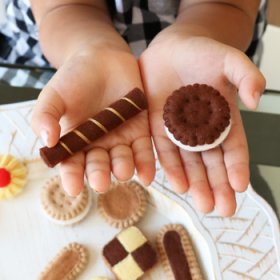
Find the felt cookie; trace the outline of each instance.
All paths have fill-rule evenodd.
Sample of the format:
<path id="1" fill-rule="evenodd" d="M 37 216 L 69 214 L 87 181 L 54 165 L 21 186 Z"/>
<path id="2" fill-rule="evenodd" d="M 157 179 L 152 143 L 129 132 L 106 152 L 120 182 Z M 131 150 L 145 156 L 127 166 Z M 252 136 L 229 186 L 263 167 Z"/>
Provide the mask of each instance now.
<path id="1" fill-rule="evenodd" d="M 96 115 L 90 118 L 85 122 L 80 125 L 60 138 L 57 144 L 52 147 L 44 147 L 40 149 L 40 154 L 43 160 L 49 167 L 53 167 L 60 162 L 67 159 L 77 152 L 84 150 L 90 144 L 119 126 L 131 118 L 135 116 L 147 108 L 147 103 L 145 94 L 138 88 L 133 88 L 130 92 L 120 99 L 116 101 L 96 114 Z"/>
<path id="2" fill-rule="evenodd" d="M 60 177 L 56 176 L 47 181 L 42 189 L 41 194 L 41 205 L 43 210 L 47 217 L 53 222 L 57 224 L 64 225 L 70 225 L 78 222 L 82 220 L 88 213 L 91 207 L 92 203 L 92 199 L 91 190 L 85 186 L 82 191 L 78 196 L 74 197 L 67 195 L 63 189 L 61 184 Z"/>
<path id="3" fill-rule="evenodd" d="M 9 199 L 14 197 L 20 193 L 22 191 L 26 184 L 27 171 L 24 165 L 16 159 L 11 155 L 7 154 L 8 155 L 0 155 L 0 200 Z"/>
<path id="4" fill-rule="evenodd" d="M 157 245 L 161 260 L 169 280 L 201 280 L 205 279 L 203 276 L 197 259 L 187 232 L 181 225 L 175 224 L 171 224 L 164 227 L 159 233 L 157 239 Z"/>
<path id="5" fill-rule="evenodd" d="M 108 223 L 113 226 L 117 228 L 125 228 L 134 224 L 138 222 L 142 218 L 145 213 L 147 205 L 148 200 L 147 193 L 142 186 L 135 181 L 130 181 L 126 182 L 116 182 L 112 183 L 111 189 L 107 192 L 99 195 L 98 200 L 98 207 L 101 214 Z"/>
<path id="6" fill-rule="evenodd" d="M 135 280 L 140 278 L 156 264 L 157 260 L 157 256 L 155 251 L 150 244 L 150 243 L 140 230 L 137 227 L 133 226 L 122 231 L 103 248 L 103 256 L 106 262 L 109 266 L 112 271 L 116 276 L 120 280 Z"/>
<path id="7" fill-rule="evenodd" d="M 211 149 L 217 146 L 223 142 L 229 133 L 231 125 L 230 109 L 226 100 L 217 90 L 210 86 L 203 84 L 196 84 L 186 86 L 174 91 L 167 99 L 164 109 L 163 118 L 165 122 L 165 132 L 172 142 L 184 150 L 198 152 Z"/>
<path id="8" fill-rule="evenodd" d="M 70 243 L 68 246 L 64 247 L 58 255 L 52 260 L 39 277 L 39 280 L 74 280 L 83 271 L 87 264 L 88 260 L 88 254 L 87 249 L 83 246 L 77 243 Z"/>

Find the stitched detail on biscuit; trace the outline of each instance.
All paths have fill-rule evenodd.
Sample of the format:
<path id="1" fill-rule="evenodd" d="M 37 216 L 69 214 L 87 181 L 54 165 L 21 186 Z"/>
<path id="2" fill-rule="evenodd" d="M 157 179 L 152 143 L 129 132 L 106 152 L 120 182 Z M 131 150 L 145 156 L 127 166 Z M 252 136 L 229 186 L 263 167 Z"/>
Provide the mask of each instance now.
<path id="1" fill-rule="evenodd" d="M 175 224 L 171 224 L 164 227 L 159 233 L 157 237 L 157 246 L 160 254 L 160 258 L 163 264 L 165 270 L 169 279 L 176 280 L 204 280 L 198 261 L 192 246 L 191 242 L 185 229 L 181 225 Z"/>
<path id="2" fill-rule="evenodd" d="M 64 191 L 62 187 L 60 179 L 58 176 L 54 176 L 47 181 L 44 186 L 41 192 L 41 205 L 45 213 L 50 220 L 56 223 L 63 225 L 69 225 L 78 222 L 84 218 L 90 210 L 92 202 L 91 194 L 91 190 L 85 186 L 81 193 L 77 197 L 72 197 L 68 195 Z"/>
<path id="3" fill-rule="evenodd" d="M 230 124 L 230 109 L 226 100 L 217 90 L 210 86 L 203 84 L 195 84 L 179 88 L 180 89 L 174 91 L 167 99 L 164 108 L 163 118 L 165 122 L 165 126 L 175 139 L 184 145 L 187 145 L 193 147 L 199 145 L 212 144 Z"/>
<path id="4" fill-rule="evenodd" d="M 49 264 L 39 277 L 39 280 L 63 280 L 61 279 L 74 280 L 84 269 L 88 261 L 88 254 L 87 249 L 83 246 L 77 243 L 70 243 L 70 244 L 61 250 L 61 251 Z"/>
<path id="5" fill-rule="evenodd" d="M 98 196 L 98 207 L 101 214 L 106 221 L 111 225 L 118 228 L 125 228 L 134 224 L 138 222 L 142 218 L 146 211 L 148 200 L 148 194 L 141 185 L 134 181 L 130 181 L 126 182 L 116 182 L 112 183 L 111 189 L 107 192 Z"/>

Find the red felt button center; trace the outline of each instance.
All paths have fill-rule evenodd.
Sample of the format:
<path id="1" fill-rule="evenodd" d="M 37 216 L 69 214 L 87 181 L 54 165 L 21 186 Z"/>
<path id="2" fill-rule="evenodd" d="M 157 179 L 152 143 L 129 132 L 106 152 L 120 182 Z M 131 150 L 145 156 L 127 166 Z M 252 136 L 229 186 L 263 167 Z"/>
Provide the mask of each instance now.
<path id="1" fill-rule="evenodd" d="M 11 181 L 11 175 L 9 171 L 4 168 L 0 168 L 0 188 L 3 188 L 9 185 Z"/>

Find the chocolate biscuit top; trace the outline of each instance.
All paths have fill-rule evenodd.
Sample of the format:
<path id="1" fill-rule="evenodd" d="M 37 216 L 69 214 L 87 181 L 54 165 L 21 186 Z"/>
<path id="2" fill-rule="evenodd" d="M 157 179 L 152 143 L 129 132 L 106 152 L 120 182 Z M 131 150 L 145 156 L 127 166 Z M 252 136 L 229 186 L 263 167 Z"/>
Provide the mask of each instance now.
<path id="1" fill-rule="evenodd" d="M 194 146 L 213 143 L 220 135 L 230 123 L 230 111 L 228 103 L 225 99 L 217 90 L 210 86 L 203 84 L 195 84 L 179 88 L 180 89 L 174 91 L 167 99 L 164 109 L 163 118 L 165 122 L 165 125 L 168 129 L 178 141 L 185 145 Z"/>

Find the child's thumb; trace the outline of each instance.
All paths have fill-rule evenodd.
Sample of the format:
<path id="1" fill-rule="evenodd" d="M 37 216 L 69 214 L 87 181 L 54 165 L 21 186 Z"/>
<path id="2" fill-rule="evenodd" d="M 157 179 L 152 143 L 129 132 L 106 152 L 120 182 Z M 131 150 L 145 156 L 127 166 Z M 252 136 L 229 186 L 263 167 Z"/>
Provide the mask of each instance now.
<path id="1" fill-rule="evenodd" d="M 54 89 L 47 84 L 40 94 L 32 115 L 32 128 L 35 133 L 41 138 L 45 145 L 51 147 L 55 145 L 58 141 L 60 136 L 60 132 L 61 128 L 60 129 L 59 121 L 64 112 L 64 102 Z"/>
<path id="2" fill-rule="evenodd" d="M 256 109 L 258 105 L 261 96 L 265 88 L 266 82 L 264 77 L 257 67 L 251 61 L 246 55 L 238 51 L 234 51 L 227 55 L 224 66 L 224 71 L 225 75 L 230 82 L 238 89 L 239 95 L 243 103 L 250 109 Z"/>

